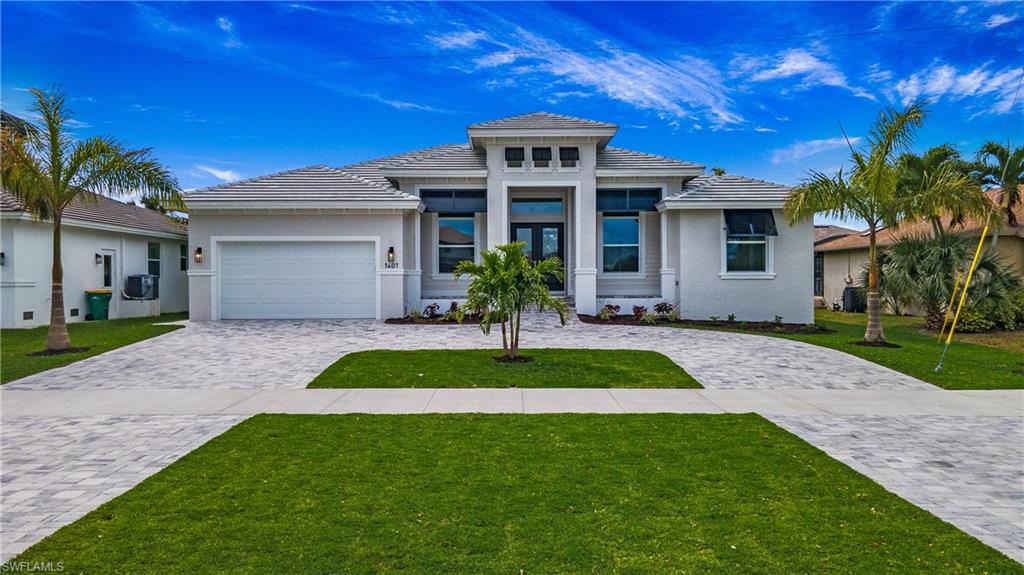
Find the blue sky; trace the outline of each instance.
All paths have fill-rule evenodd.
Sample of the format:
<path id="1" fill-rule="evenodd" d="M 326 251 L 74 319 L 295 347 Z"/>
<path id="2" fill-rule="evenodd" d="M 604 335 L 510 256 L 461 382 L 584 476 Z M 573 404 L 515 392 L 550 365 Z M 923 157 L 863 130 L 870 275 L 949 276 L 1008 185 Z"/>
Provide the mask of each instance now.
<path id="1" fill-rule="evenodd" d="M 924 97 L 932 102 L 932 115 L 919 135 L 918 148 L 949 142 L 972 154 L 985 139 L 1019 138 L 1024 94 L 1012 105 L 1024 61 L 1024 2 L 876 3 L 600 3 L 596 4 L 466 3 L 0 3 L 2 42 L 0 97 L 5 110 L 24 114 L 30 101 L 26 88 L 62 84 L 76 113 L 78 135 L 110 134 L 132 146 L 151 146 L 187 189 L 312 164 L 338 165 L 430 145 L 464 141 L 467 123 L 540 109 L 619 123 L 616 145 L 724 167 L 727 171 L 794 185 L 810 169 L 833 171 L 848 155 L 839 124 L 857 142 L 880 108 Z"/>

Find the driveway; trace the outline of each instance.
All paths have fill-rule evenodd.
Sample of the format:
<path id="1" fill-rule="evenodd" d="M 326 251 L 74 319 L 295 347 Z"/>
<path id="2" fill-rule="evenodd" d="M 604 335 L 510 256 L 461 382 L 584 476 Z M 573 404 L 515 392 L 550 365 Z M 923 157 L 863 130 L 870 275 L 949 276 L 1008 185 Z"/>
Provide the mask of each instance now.
<path id="1" fill-rule="evenodd" d="M 526 347 L 627 348 L 661 351 L 709 388 L 702 390 L 302 390 L 306 383 L 343 354 L 361 350 L 500 347 L 499 336 L 484 337 L 475 326 L 402 326 L 363 321 L 255 321 L 200 324 L 5 385 L 3 389 L 3 461 L 0 554 L 4 560 L 116 496 L 249 415 L 262 411 L 312 412 L 535 411 L 590 412 L 653 411 L 691 412 L 752 411 L 762 414 L 893 491 L 1018 560 L 1024 562 L 1024 394 L 1017 391 L 949 392 L 841 352 L 776 338 L 697 330 L 592 325 L 573 322 L 564 328 L 549 317 L 529 319 L 522 335 Z"/>

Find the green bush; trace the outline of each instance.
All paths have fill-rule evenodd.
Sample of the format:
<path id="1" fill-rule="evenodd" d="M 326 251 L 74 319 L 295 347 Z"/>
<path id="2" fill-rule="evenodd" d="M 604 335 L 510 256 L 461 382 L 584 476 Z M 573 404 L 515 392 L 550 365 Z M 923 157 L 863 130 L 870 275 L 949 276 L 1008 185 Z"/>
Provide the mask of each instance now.
<path id="1" fill-rule="evenodd" d="M 977 333 L 991 331 L 996 328 L 996 323 L 989 318 L 984 312 L 976 309 L 969 309 L 962 312 L 957 325 L 957 331 L 964 333 Z"/>

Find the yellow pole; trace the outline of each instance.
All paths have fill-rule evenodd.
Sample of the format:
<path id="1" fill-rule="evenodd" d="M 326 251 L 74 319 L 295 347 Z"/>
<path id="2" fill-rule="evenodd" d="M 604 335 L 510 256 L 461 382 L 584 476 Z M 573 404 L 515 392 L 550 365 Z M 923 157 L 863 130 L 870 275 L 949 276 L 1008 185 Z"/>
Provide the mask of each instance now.
<path id="1" fill-rule="evenodd" d="M 941 329 L 938 337 L 938 341 L 941 342 L 951 311 L 952 313 L 953 306 L 959 287 L 959 281 L 962 271 L 958 270 L 954 282 L 954 286 L 949 303 L 948 302 L 947 308 Z"/>
<path id="2" fill-rule="evenodd" d="M 973 273 L 983 247 L 983 245 L 989 226 L 987 223 L 982 231 L 977 248 L 962 289 L 959 303 L 950 328 L 946 343 L 947 346 L 951 344 L 958 321 L 958 319 L 964 305 L 969 285 L 973 276 Z"/>

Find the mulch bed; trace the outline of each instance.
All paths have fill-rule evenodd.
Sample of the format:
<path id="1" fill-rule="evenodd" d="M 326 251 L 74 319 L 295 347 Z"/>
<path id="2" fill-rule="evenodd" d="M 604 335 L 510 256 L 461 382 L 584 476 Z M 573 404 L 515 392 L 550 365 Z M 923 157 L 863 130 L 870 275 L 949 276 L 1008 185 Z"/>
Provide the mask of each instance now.
<path id="1" fill-rule="evenodd" d="M 848 342 L 852 345 L 856 345 L 866 347 L 889 348 L 901 348 L 902 346 L 883 341 L 884 342 L 868 342 L 861 340 L 855 341 Z"/>
<path id="2" fill-rule="evenodd" d="M 54 356 L 75 353 L 80 353 L 88 351 L 89 347 L 71 347 L 71 348 L 60 350 L 45 350 L 26 354 L 27 356 L 34 357 Z"/>
<path id="3" fill-rule="evenodd" d="M 504 356 L 498 356 L 491 358 L 497 363 L 529 363 L 533 361 L 533 358 L 531 357 L 519 355 L 515 357 L 509 357 L 502 355 Z"/>
<path id="4" fill-rule="evenodd" d="M 593 324 L 646 326 L 671 325 L 685 327 L 726 329 L 740 332 L 763 333 L 814 334 L 821 334 L 834 333 L 831 329 L 812 324 L 776 323 L 767 321 L 759 322 L 695 320 L 678 320 L 658 319 L 657 323 L 653 324 L 644 323 L 631 315 L 622 315 L 614 316 L 607 320 L 601 319 L 593 315 L 577 314 L 581 322 Z"/>

